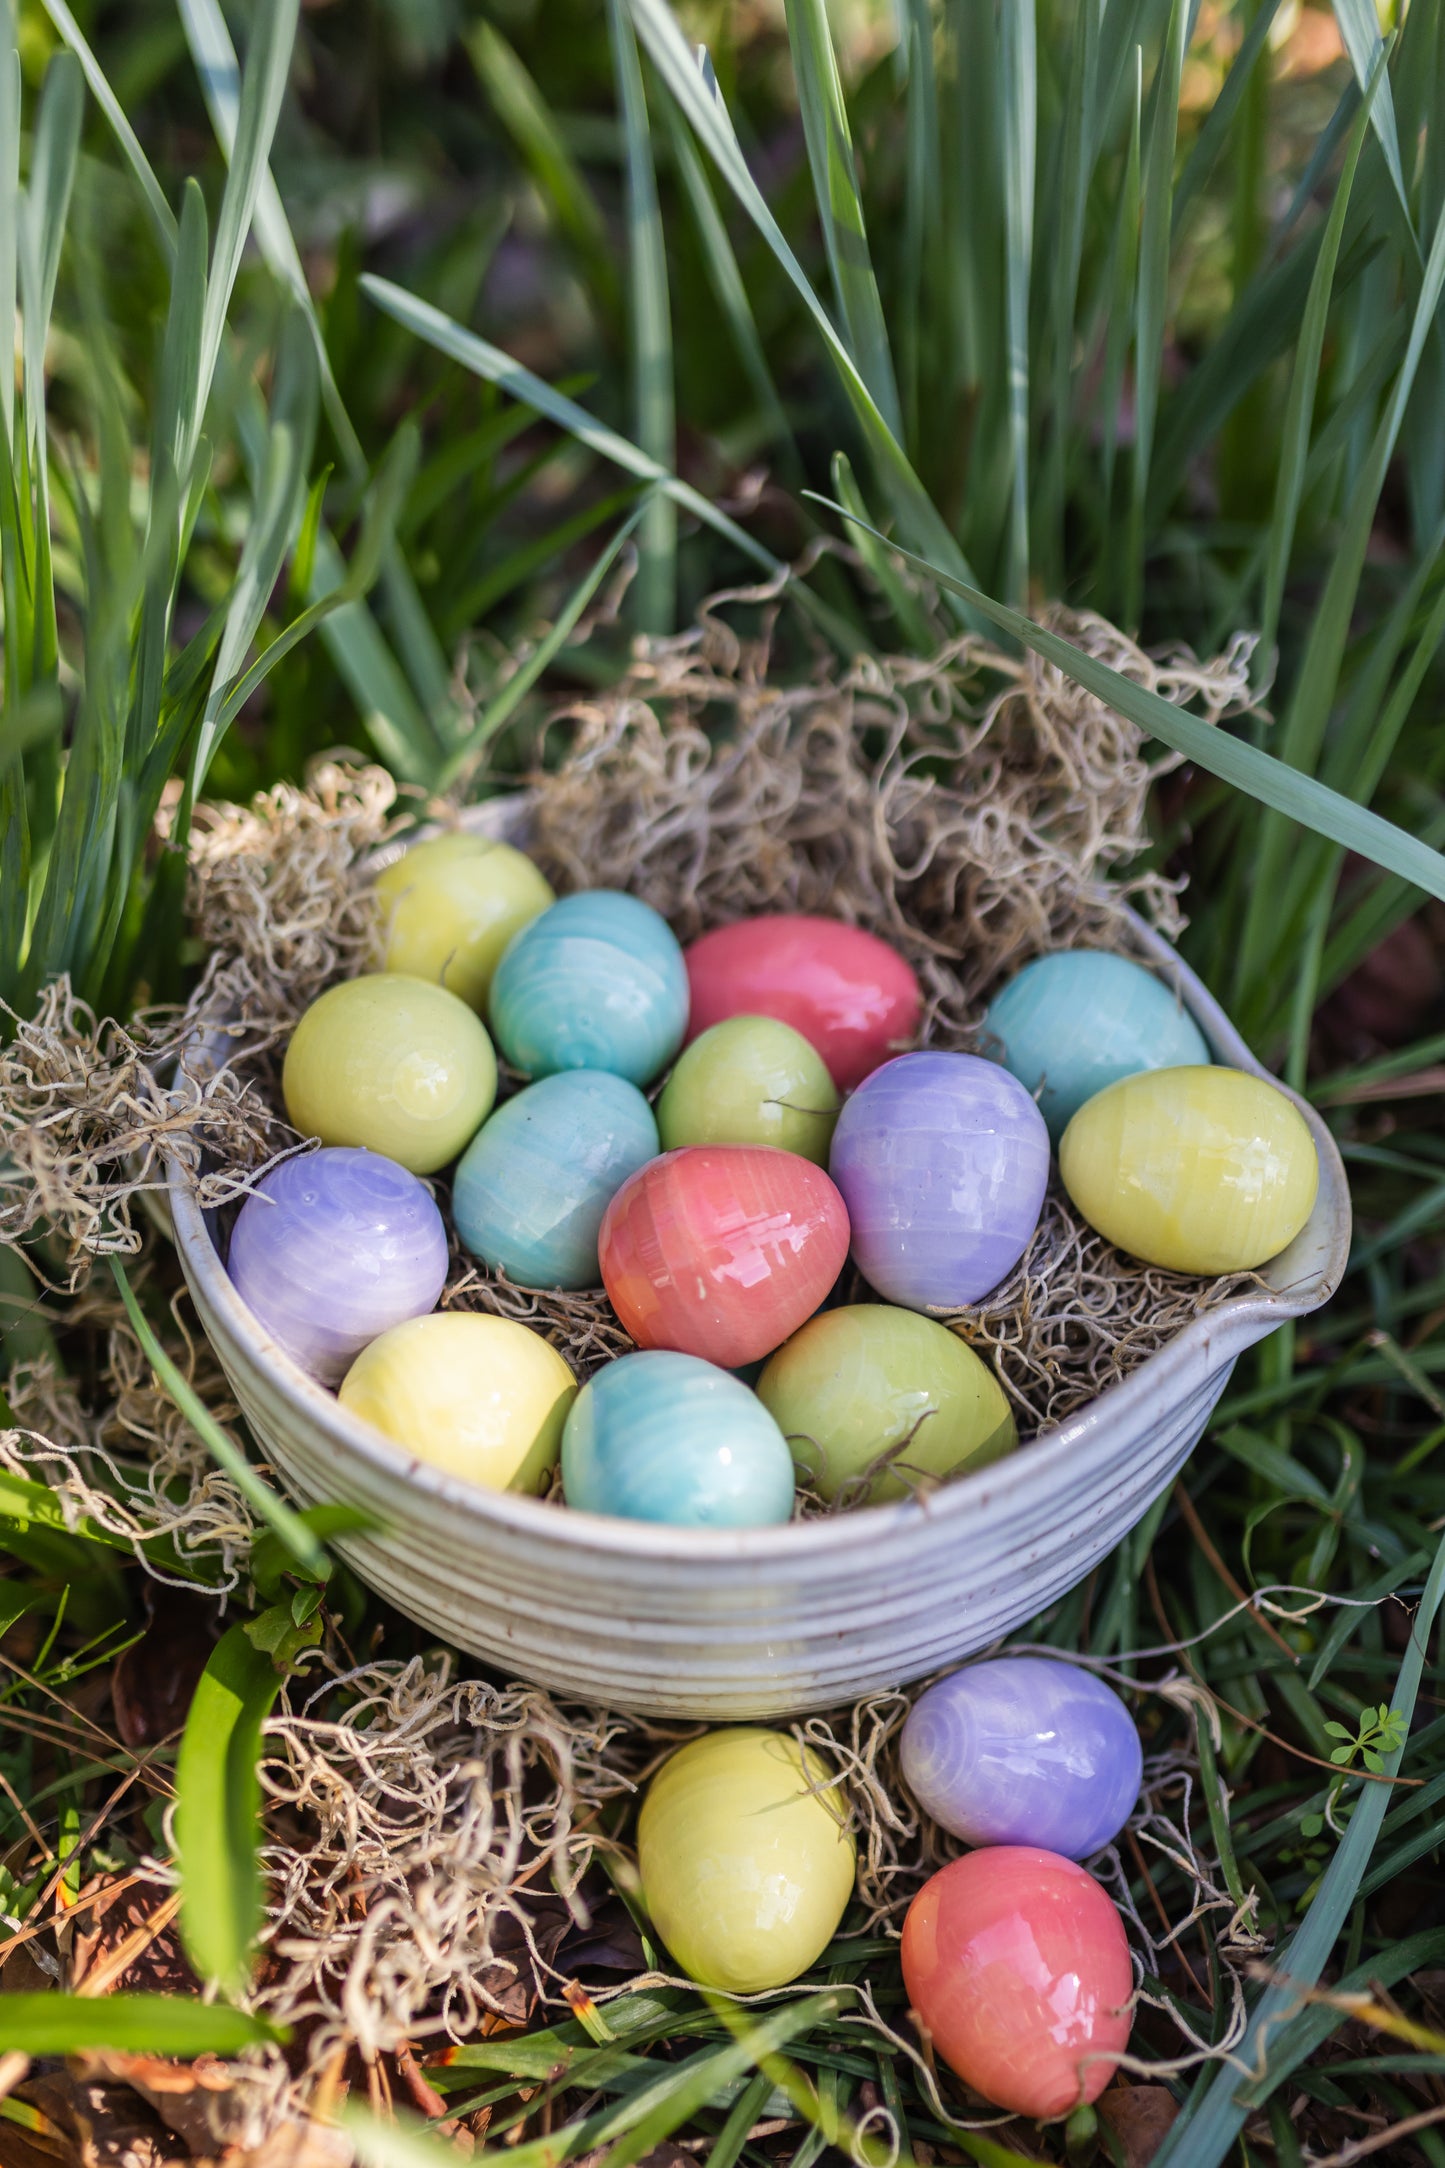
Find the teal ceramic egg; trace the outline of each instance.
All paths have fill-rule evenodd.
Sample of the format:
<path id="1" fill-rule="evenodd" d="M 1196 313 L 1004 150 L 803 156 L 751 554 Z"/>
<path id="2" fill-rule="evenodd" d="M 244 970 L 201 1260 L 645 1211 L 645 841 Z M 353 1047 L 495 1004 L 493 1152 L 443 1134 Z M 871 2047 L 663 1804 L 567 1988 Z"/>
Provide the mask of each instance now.
<path id="1" fill-rule="evenodd" d="M 468 1252 L 522 1286 L 573 1289 L 601 1286 L 597 1236 L 607 1205 L 626 1179 L 659 1153 L 658 1131 L 650 1108 L 638 1088 L 619 1076 L 600 1071 L 574 1070 L 543 1078 L 503 1104 L 476 1135 L 457 1168 L 452 1197 L 453 1220 Z"/>
<path id="2" fill-rule="evenodd" d="M 642 901 L 617 891 L 592 890 L 565 897 L 531 922 L 510 943 L 493 978 L 489 1009 L 497 1042 L 508 1061 L 528 1076 L 541 1077 L 575 1069 L 606 1070 L 643 1086 L 664 1070 L 681 1045 L 688 1021 L 689 986 L 681 948 L 663 918 Z"/>
<path id="3" fill-rule="evenodd" d="M 609 1363 L 585 1386 L 569 1414 L 562 1442 L 563 1485 L 568 1506 L 595 1513 L 682 1526 L 746 1529 L 789 1520 L 794 1494 L 794 1465 L 781 1429 L 751 1391 L 732 1375 L 696 1357 L 668 1351 L 640 1351 Z"/>
<path id="4" fill-rule="evenodd" d="M 1137 963 L 1114 953 L 1079 949 L 1049 954 L 1028 964 L 996 994 L 984 1018 L 984 1052 L 993 1054 L 1037 1099 L 1055 1145 L 1083 1102 L 1119 1079 L 1148 1070 L 1207 1064 L 1212 1057 L 1202 1033 L 1169 984 Z"/>

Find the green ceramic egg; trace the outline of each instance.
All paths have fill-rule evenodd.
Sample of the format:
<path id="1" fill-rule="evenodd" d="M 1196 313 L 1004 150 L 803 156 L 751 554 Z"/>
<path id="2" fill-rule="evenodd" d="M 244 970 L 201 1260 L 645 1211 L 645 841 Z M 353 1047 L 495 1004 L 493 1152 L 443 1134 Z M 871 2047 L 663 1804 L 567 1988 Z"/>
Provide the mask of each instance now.
<path id="1" fill-rule="evenodd" d="M 1018 1438 L 1007 1400 L 993 1373 L 956 1333 L 916 1312 L 886 1305 L 858 1304 L 818 1313 L 769 1358 L 756 1387 L 757 1394 L 787 1437 L 801 1476 L 831 1501 L 846 1487 L 849 1502 L 883 1502 L 998 1459 L 1014 1448 Z M 865 1482 L 866 1474 L 893 1447 L 897 1453 Z"/>
<path id="2" fill-rule="evenodd" d="M 825 1165 L 839 1106 L 838 1092 L 819 1053 L 790 1025 L 768 1017 L 743 1015 L 726 1019 L 703 1032 L 681 1055 L 655 1109 L 663 1151 L 698 1144 L 733 1143 L 776 1147 Z"/>
<path id="3" fill-rule="evenodd" d="M 283 1092 L 290 1121 L 301 1134 L 319 1137 L 324 1145 L 362 1147 L 387 1156 L 417 1175 L 431 1174 L 457 1157 L 483 1122 L 496 1097 L 497 1069 L 489 1036 L 475 1013 L 453 993 L 420 979 L 385 972 L 342 982 L 325 991 L 303 1014 L 288 1046 L 283 1069 Z"/>
<path id="4" fill-rule="evenodd" d="M 713 1732 L 684 1745 L 665 1762 L 651 1781 L 638 1822 L 638 1864 L 650 1917 L 678 1964 L 700 1983 L 738 1993 L 756 1992 L 787 1984 L 813 1965 L 838 1929 L 855 1883 L 855 1846 L 846 1828 L 844 1803 L 822 1758 L 779 1731 L 737 1727 Z"/>

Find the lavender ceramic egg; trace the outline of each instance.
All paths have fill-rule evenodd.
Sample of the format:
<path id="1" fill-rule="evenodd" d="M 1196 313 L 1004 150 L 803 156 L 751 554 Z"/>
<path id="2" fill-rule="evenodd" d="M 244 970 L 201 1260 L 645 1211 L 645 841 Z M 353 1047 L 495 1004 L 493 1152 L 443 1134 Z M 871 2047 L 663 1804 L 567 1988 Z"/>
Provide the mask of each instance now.
<path id="1" fill-rule="evenodd" d="M 953 1310 L 977 1301 L 1000 1283 L 1022 1255 L 1038 1221 L 1048 1179 L 1050 1148 L 1046 1124 L 1025 1087 L 997 1064 L 962 1053 L 924 1051 L 896 1057 L 874 1072 L 844 1105 L 834 1135 L 828 1170 L 847 1204 L 854 1260 L 873 1288 L 890 1302 L 918 1310 Z"/>
<path id="2" fill-rule="evenodd" d="M 1137 1801 L 1143 1769 L 1139 1735 L 1122 1701 L 1107 1685 L 1080 1667 L 1044 1657 L 1006 1656 L 966 1666 L 928 1689 L 913 1706 L 900 1738 L 901 1767 L 910 1792 L 936 1823 L 972 1845 L 1030 1845 L 1080 1861 L 1114 1840 Z"/>
<path id="3" fill-rule="evenodd" d="M 297 1363 L 325 1384 L 337 1383 L 360 1351 L 390 1327 L 432 1311 L 445 1284 L 449 1246 L 440 1210 L 426 1186 L 402 1166 L 378 1153 L 352 1147 L 330 1147 L 282 1162 L 261 1179 L 243 1206 L 231 1237 L 228 1269 L 239 1294 L 272 1337 Z"/>

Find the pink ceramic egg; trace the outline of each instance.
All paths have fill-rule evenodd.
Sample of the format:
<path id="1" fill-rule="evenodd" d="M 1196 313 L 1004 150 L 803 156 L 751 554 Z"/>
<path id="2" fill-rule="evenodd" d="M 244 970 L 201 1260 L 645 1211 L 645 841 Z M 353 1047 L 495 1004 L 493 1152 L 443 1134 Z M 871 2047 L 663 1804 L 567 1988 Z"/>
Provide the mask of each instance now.
<path id="1" fill-rule="evenodd" d="M 1128 2043 L 1132 2019 L 1133 1969 L 1119 1911 L 1098 1882 L 1072 1860 L 1032 1847 L 1002 1846 L 971 1851 L 930 1878 L 911 1904 L 902 1933 L 902 1968 L 910 2003 L 943 2059 L 972 2088 L 1000 2108 L 1042 2120 L 1065 2116 L 1102 2093 Z"/>
<path id="2" fill-rule="evenodd" d="M 918 982 L 909 964 L 882 940 L 856 926 L 816 916 L 779 914 L 755 917 L 705 934 L 684 951 L 691 994 L 688 1039 L 737 1014 L 777 1018 L 796 1029 L 820 1054 L 839 1090 L 850 1090 L 912 1038 L 923 1006 Z"/>
<path id="3" fill-rule="evenodd" d="M 618 1189 L 603 1220 L 598 1247 L 604 1281 L 617 1316 L 640 1348 L 682 1351 L 731 1370 L 771 1353 L 814 1313 L 830 1291 L 844 1263 L 850 1237 L 842 1196 L 823 1169 L 797 1155 L 769 1147 L 706 1144 L 675 1150 L 649 1162 Z"/>

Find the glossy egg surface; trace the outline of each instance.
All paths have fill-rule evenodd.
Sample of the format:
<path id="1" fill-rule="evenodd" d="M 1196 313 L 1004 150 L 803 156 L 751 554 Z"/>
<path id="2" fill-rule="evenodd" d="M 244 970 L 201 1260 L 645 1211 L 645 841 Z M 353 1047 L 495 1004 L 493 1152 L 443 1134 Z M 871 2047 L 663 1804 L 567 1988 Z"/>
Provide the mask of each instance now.
<path id="1" fill-rule="evenodd" d="M 993 1373 L 955 1333 L 916 1312 L 886 1305 L 858 1304 L 821 1311 L 769 1359 L 756 1392 L 787 1438 L 801 1477 L 830 1502 L 843 1493 L 849 1503 L 897 1498 L 1001 1457 L 1015 1446 L 1018 1434 L 1005 1396 Z"/>
<path id="2" fill-rule="evenodd" d="M 969 1665 L 929 1687 L 914 1704 L 900 1736 L 900 1759 L 905 1782 L 920 1806 L 940 1826 L 974 1846 L 1019 1845 L 1038 1847 L 1080 1861 L 1114 1841 L 1136 1804 L 1143 1772 L 1139 1734 L 1122 1700 L 1101 1680 L 1079 1666 L 1043 1657 L 1007 1655 Z"/>
<path id="3" fill-rule="evenodd" d="M 841 921 L 809 915 L 762 915 L 712 931 L 692 943 L 685 954 L 691 990 L 690 1036 L 695 1037 L 723 1019 L 743 1014 L 772 1016 L 792 1026 L 819 1052 L 839 1090 L 851 1090 L 913 1035 L 921 1012 L 921 992 L 913 969 L 895 950 L 869 932 Z"/>
<path id="4" fill-rule="evenodd" d="M 1160 978 L 1126 957 L 1103 951 L 1075 950 L 1045 955 L 1027 964 L 994 998 L 985 1015 L 986 1052 L 996 1055 L 1037 1100 L 1055 1144 L 1079 1107 L 1094 1094 L 1122 1078 L 1145 1070 L 1210 1063 L 1208 1043 L 1175 992 Z"/>
<path id="5" fill-rule="evenodd" d="M 1318 1190 L 1318 1158 L 1310 1130 L 1291 1100 L 1273 1084 L 1242 1071 L 1213 1065 L 1153 1071 L 1125 1079 L 1088 1101 L 1070 1123 L 1060 1146 L 1060 1170 L 1067 1192 L 1084 1219 L 1116 1247 L 1151 1264 L 1183 1272 L 1216 1274 L 1253 1268 L 1278 1255 L 1306 1225 Z"/>
<path id="6" fill-rule="evenodd" d="M 478 1011 L 484 1011 L 496 965 L 512 937 L 556 900 L 551 886 L 530 859 L 508 844 L 459 831 L 415 844 L 377 877 L 376 892 L 382 913 L 382 968 L 440 983 Z"/>
<path id="7" fill-rule="evenodd" d="M 642 901 L 617 891 L 592 890 L 565 897 L 530 923 L 511 943 L 494 973 L 489 1011 L 499 1047 L 513 1065 L 532 1078 L 574 1069 L 606 1069 L 642 1086 L 662 1072 L 682 1043 L 688 1020 L 688 981 L 681 948 L 663 918 Z"/>
<path id="8" fill-rule="evenodd" d="M 623 1326 L 640 1347 L 673 1349 L 733 1370 L 770 1353 L 818 1308 L 838 1277 L 848 1250 L 848 1217 L 837 1189 L 824 1171 L 796 1155 L 761 1147 L 717 1145 L 684 1148 L 656 1159 L 625 1183 L 606 1210 L 599 1242 L 604 1285 Z"/>
<path id="9" fill-rule="evenodd" d="M 503 1104 L 476 1135 L 455 1171 L 451 1206 L 458 1235 L 470 1253 L 521 1286 L 578 1289 L 600 1286 L 598 1235 L 605 1208 L 621 1184 L 659 1151 L 657 1128 L 648 1102 L 634 1085 L 615 1075 L 598 1071 L 568 1071 L 539 1080 Z"/>
<path id="10" fill-rule="evenodd" d="M 433 1173 L 457 1157 L 490 1111 L 496 1093 L 496 1062 L 486 1030 L 467 1004 L 438 985 L 388 972 L 339 983 L 321 994 L 302 1015 L 290 1040 L 283 1067 L 283 1091 L 289 1120 L 302 1135 L 317 1136 L 324 1145 L 363 1147 L 392 1159 L 416 1175 Z"/>
<path id="11" fill-rule="evenodd" d="M 394 1439 L 416 1459 L 489 1489 L 535 1492 L 544 1487 L 557 1460 L 565 1418 L 576 1392 L 576 1382 L 565 1360 L 537 1333 L 515 1321 L 461 1312 L 441 1312 L 398 1325 L 371 1343 L 354 1362 L 339 1390 L 341 1404 Z"/>
<path id="12" fill-rule="evenodd" d="M 832 1940 L 852 1894 L 856 1857 L 839 1792 L 829 1787 L 832 1774 L 820 1757 L 783 1733 L 748 1727 L 712 1732 L 678 1749 L 652 1779 L 638 1821 L 638 1863 L 648 1912 L 679 1966 L 701 1984 L 743 1994 L 787 1984 L 809 1968 Z"/>
<path id="13" fill-rule="evenodd" d="M 1050 1153 L 1047 1129 L 1027 1090 L 998 1064 L 961 1053 L 925 1051 L 896 1058 L 872 1075 L 842 1108 L 828 1164 L 849 1211 L 854 1259 L 873 1288 L 890 1302 L 917 1309 L 954 1309 L 978 1301 L 1003 1279 L 1022 1255 L 1038 1221 L 1048 1180 Z"/>
<path id="14" fill-rule="evenodd" d="M 1099 1883 L 1073 1862 L 1035 1847 L 1002 1846 L 971 1852 L 933 1875 L 914 1899 L 904 1922 L 901 1956 L 908 1999 L 944 2060 L 964 2081 L 997 2107 L 1042 2120 L 1063 2117 L 1104 2090 L 1129 2039 L 1134 1978 L 1120 1913 Z"/>
<path id="15" fill-rule="evenodd" d="M 243 1300 L 284 1351 L 322 1383 L 335 1384 L 364 1347 L 388 1328 L 433 1310 L 447 1278 L 448 1242 L 441 1212 L 426 1185 L 395 1162 L 365 1150 L 334 1146 L 284 1161 L 261 1178 L 243 1205 L 231 1234 L 227 1270 Z"/>
<path id="16" fill-rule="evenodd" d="M 568 1506 L 586 1511 L 679 1526 L 741 1528 L 779 1524 L 790 1519 L 794 1494 L 794 1464 L 779 1427 L 754 1394 L 731 1374 L 688 1354 L 642 1350 L 605 1365 L 580 1392 L 568 1415 L 562 1442 L 563 1482 Z"/>
<path id="17" fill-rule="evenodd" d="M 825 1165 L 839 1104 L 838 1094 L 821 1056 L 793 1027 L 768 1016 L 733 1016 L 707 1029 L 682 1052 L 657 1104 L 657 1119 L 663 1150 L 704 1143 L 738 1143 L 774 1146 Z"/>

